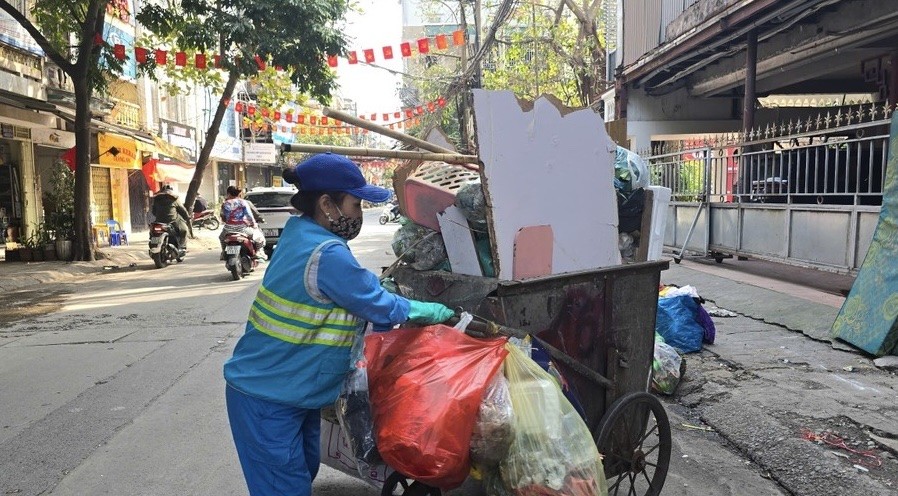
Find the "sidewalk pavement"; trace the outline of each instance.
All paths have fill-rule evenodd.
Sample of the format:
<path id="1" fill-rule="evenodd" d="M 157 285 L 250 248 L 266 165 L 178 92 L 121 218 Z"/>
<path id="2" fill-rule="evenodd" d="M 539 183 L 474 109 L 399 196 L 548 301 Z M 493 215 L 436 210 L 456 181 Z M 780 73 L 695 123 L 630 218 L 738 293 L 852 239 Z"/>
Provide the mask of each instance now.
<path id="1" fill-rule="evenodd" d="M 662 273 L 662 282 L 666 284 L 689 285 L 696 287 L 700 295 L 715 305 L 750 318 L 800 332 L 815 340 L 830 342 L 835 348 L 846 351 L 857 351 L 851 346 L 831 339 L 829 333 L 844 298 L 839 293 L 850 289 L 853 277 L 755 260 L 717 264 L 686 258 L 679 264 L 670 263 L 670 269 Z M 44 284 L 73 281 L 90 275 L 151 263 L 147 251 L 148 232 L 134 233 L 126 246 L 102 247 L 98 249 L 98 260 L 91 262 L 0 262 L 0 292 L 5 293 Z M 193 252 L 218 249 L 217 232 L 199 230 L 194 238 L 188 240 L 188 249 Z"/>
<path id="2" fill-rule="evenodd" d="M 40 262 L 12 262 L 0 261 L 0 293 L 4 293 L 32 288 L 37 285 L 70 282 L 92 275 L 136 266 L 141 264 L 152 263 L 148 253 L 148 232 L 141 232 L 130 235 L 128 245 L 98 247 L 97 260 L 90 262 L 44 261 Z M 188 240 L 188 256 L 194 252 L 218 249 L 218 233 L 205 230 L 195 232 L 196 238 Z"/>

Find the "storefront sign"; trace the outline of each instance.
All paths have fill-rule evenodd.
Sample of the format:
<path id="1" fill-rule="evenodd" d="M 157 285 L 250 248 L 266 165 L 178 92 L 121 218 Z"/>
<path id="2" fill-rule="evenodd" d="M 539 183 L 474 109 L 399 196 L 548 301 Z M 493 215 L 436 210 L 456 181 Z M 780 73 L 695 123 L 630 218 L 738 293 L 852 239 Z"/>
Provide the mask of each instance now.
<path id="1" fill-rule="evenodd" d="M 244 162 L 249 163 L 253 163 L 272 164 L 277 162 L 277 151 L 274 143 L 245 143 L 244 148 Z"/>
<path id="2" fill-rule="evenodd" d="M 20 23 L 4 11 L 0 11 L 0 41 L 35 54 L 43 56 L 43 51 L 26 30 L 22 27 Z"/>
<path id="3" fill-rule="evenodd" d="M 192 162 L 196 157 L 196 148 L 195 129 L 174 121 L 164 119 L 160 119 L 160 135 L 162 139 L 173 145 L 184 149 L 188 159 Z"/>
<path id="4" fill-rule="evenodd" d="M 104 25 L 104 38 L 106 42 L 112 45 L 120 44 L 125 46 L 126 51 L 134 49 L 134 34 L 119 28 L 112 24 L 108 23 Z M 121 77 L 132 80 L 136 79 L 137 69 L 135 58 L 131 57 L 126 60 L 122 61 L 122 70 Z"/>
<path id="5" fill-rule="evenodd" d="M 105 166 L 111 167 L 141 170 L 141 161 L 138 153 L 137 146 L 134 139 L 129 137 L 107 133 L 98 133 L 97 139 L 99 152 L 98 163 Z M 112 152 L 113 147 L 117 153 Z"/>
<path id="6" fill-rule="evenodd" d="M 31 131 L 32 140 L 34 144 L 56 148 L 69 149 L 75 146 L 75 134 L 71 132 L 46 128 L 34 127 Z"/>
<path id="7" fill-rule="evenodd" d="M 242 161 L 243 157 L 242 141 L 232 137 L 219 135 L 212 149 L 211 156 L 216 159 L 232 162 L 238 162 Z"/>

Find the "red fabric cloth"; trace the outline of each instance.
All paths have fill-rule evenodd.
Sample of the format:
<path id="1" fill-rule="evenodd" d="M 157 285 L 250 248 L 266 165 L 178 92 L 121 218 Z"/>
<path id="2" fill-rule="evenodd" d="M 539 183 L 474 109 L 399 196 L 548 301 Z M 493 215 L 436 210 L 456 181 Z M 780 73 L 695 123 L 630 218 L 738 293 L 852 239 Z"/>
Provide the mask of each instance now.
<path id="1" fill-rule="evenodd" d="M 62 160 L 66 162 L 69 168 L 74 172 L 76 168 L 76 147 L 72 147 L 64 152 L 61 156 Z"/>

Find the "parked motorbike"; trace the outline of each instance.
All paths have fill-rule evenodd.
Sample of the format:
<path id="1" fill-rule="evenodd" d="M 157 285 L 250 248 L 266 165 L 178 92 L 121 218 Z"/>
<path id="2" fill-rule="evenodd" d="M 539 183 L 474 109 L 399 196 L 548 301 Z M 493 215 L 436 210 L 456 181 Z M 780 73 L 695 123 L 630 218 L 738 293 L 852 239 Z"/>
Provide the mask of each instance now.
<path id="1" fill-rule="evenodd" d="M 383 210 L 379 218 L 379 222 L 382 226 L 390 222 L 399 222 L 400 217 L 401 217 L 399 205 L 392 204 L 386 206 Z"/>
<path id="2" fill-rule="evenodd" d="M 225 236 L 225 263 L 226 267 L 231 273 L 233 281 L 239 280 L 244 277 L 250 272 L 253 272 L 257 266 L 256 251 L 253 242 L 251 238 L 241 233 L 232 233 Z"/>
<path id="3" fill-rule="evenodd" d="M 193 212 L 192 227 L 195 229 L 206 228 L 210 230 L 217 230 L 220 226 L 220 222 L 213 210 L 205 210 L 201 212 Z"/>
<path id="4" fill-rule="evenodd" d="M 183 259 L 186 253 L 186 248 L 178 246 L 178 235 L 170 223 L 150 223 L 149 254 L 155 264 L 156 268 L 163 268 L 175 261 L 180 263 Z"/>

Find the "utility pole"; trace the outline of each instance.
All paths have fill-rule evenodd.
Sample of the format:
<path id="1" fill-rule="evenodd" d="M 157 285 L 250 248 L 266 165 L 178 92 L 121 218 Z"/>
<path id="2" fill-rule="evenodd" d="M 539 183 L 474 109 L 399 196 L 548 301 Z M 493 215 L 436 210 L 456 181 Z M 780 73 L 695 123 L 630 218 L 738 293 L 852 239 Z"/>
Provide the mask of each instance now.
<path id="1" fill-rule="evenodd" d="M 474 19 L 475 29 L 474 50 L 475 54 L 480 51 L 481 43 L 481 0 L 473 0 L 474 8 Z M 474 80 L 472 86 L 474 88 L 480 88 L 482 85 L 482 57 L 477 63 Z"/>

